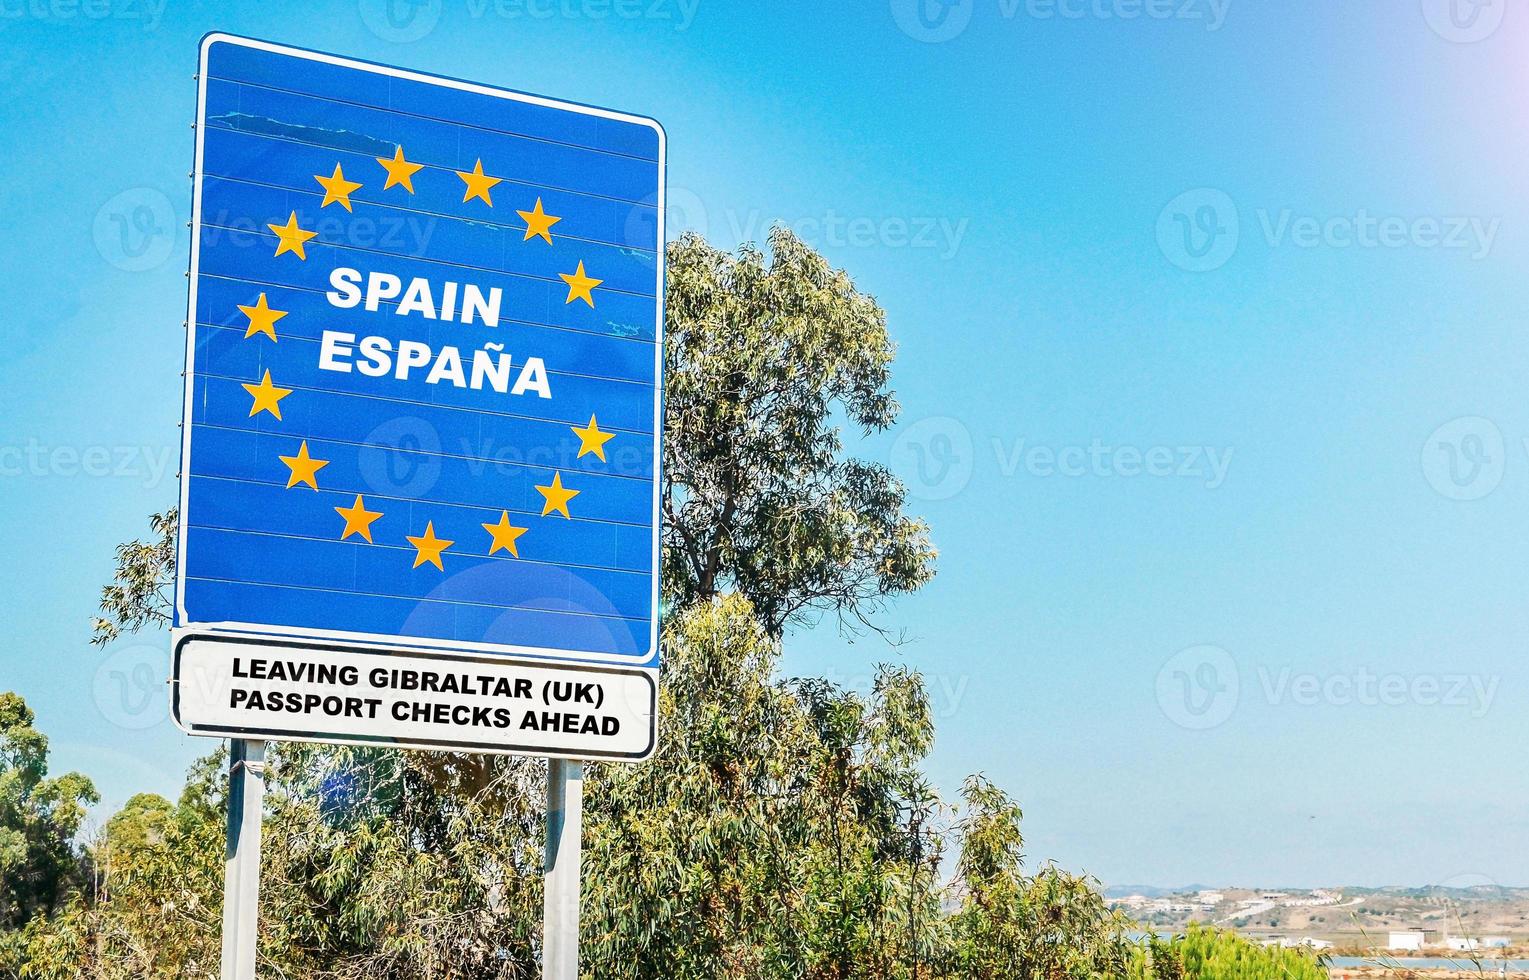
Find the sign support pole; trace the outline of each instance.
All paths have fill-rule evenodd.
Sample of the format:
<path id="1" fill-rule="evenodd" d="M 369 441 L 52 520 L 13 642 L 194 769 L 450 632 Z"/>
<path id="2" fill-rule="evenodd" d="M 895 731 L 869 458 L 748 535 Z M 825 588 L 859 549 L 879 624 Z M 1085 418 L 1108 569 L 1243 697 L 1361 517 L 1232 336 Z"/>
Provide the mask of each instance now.
<path id="1" fill-rule="evenodd" d="M 255 980 L 262 817 L 265 782 L 265 741 L 230 739 L 229 780 L 221 973 L 222 980 Z"/>
<path id="2" fill-rule="evenodd" d="M 583 763 L 550 758 L 548 766 L 546 830 L 543 959 L 542 980 L 579 980 L 579 961 L 580 872 L 582 836 Z"/>

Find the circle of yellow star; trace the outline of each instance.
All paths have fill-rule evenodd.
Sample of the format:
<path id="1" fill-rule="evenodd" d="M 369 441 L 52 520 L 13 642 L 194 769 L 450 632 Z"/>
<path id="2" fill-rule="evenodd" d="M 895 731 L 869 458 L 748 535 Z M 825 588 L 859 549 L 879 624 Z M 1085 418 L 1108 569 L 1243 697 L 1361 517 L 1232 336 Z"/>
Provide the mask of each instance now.
<path id="1" fill-rule="evenodd" d="M 364 186 L 360 183 L 346 180 L 340 164 L 337 162 L 332 176 L 326 178 L 321 175 L 314 175 L 314 179 L 325 189 L 325 196 L 320 208 L 326 207 L 332 203 L 338 202 L 348 211 L 353 211 L 349 195 Z"/>
<path id="2" fill-rule="evenodd" d="M 444 571 L 441 554 L 455 542 L 437 538 L 433 529 L 433 522 L 428 523 L 424 536 L 407 536 L 406 538 L 416 549 L 417 553 L 412 567 L 416 568 L 427 562 L 431 563 L 439 570 Z"/>
<path id="3" fill-rule="evenodd" d="M 261 292 L 254 306 L 237 305 L 237 308 L 250 320 L 244 337 L 248 339 L 258 333 L 268 336 L 274 342 L 278 341 L 274 326 L 275 322 L 286 316 L 288 312 L 273 309 L 268 306 L 266 293 Z"/>
<path id="4" fill-rule="evenodd" d="M 357 494 L 351 507 L 334 507 L 335 511 L 346 519 L 341 541 L 354 534 L 360 534 L 368 543 L 372 543 L 371 524 L 384 515 L 380 512 L 373 512 L 366 509 L 362 494 Z"/>
<path id="5" fill-rule="evenodd" d="M 274 256 L 279 256 L 287 252 L 293 252 L 302 260 L 306 260 L 304 244 L 316 236 L 316 232 L 303 230 L 298 224 L 295 211 L 290 213 L 289 220 L 285 226 L 268 223 L 268 227 L 280 238 Z"/>
<path id="6" fill-rule="evenodd" d="M 488 176 L 484 174 L 481 159 L 478 159 L 472 172 L 456 171 L 457 175 L 465 182 L 466 187 L 463 199 L 463 204 L 477 196 L 492 208 L 493 203 L 491 199 L 490 190 L 503 179 Z"/>
<path id="7" fill-rule="evenodd" d="M 319 470 L 328 465 L 328 461 L 316 459 L 310 456 L 306 440 L 301 443 L 299 452 L 296 457 L 279 456 L 280 460 L 289 468 L 290 473 L 286 488 L 291 489 L 300 482 L 317 491 L 316 474 Z"/>
<path id="8" fill-rule="evenodd" d="M 374 159 L 386 169 L 388 175 L 383 190 L 388 189 L 396 185 L 401 185 L 411 194 L 415 193 L 412 183 L 412 176 L 423 168 L 423 164 L 413 163 L 405 159 L 403 148 L 398 145 L 392 158 L 378 157 Z"/>
<path id="9" fill-rule="evenodd" d="M 591 308 L 595 305 L 592 298 L 592 290 L 604 281 L 586 276 L 584 263 L 580 261 L 575 274 L 558 274 L 569 286 L 569 292 L 564 305 L 572 303 L 576 299 L 583 299 Z"/>
<path id="10" fill-rule="evenodd" d="M 515 527 L 510 522 L 507 511 L 503 511 L 500 522 L 493 524 L 485 523 L 481 525 L 492 537 L 492 543 L 489 555 L 491 556 L 500 550 L 507 550 L 515 557 L 519 558 L 517 539 L 529 529 L 527 528 Z"/>
<path id="11" fill-rule="evenodd" d="M 560 512 L 566 518 L 571 519 L 567 503 L 574 497 L 579 495 L 582 491 L 567 489 L 562 486 L 560 473 L 555 473 L 551 486 L 543 486 L 537 485 L 536 489 L 544 496 L 544 507 L 540 516 L 545 516 L 555 511 Z"/>
<path id="12" fill-rule="evenodd" d="M 517 214 L 528 223 L 524 238 L 527 242 L 534 237 L 541 237 L 549 244 L 553 243 L 550 231 L 551 227 L 563 218 L 549 215 L 544 212 L 542 199 L 538 196 L 533 211 L 525 211 L 517 210 Z"/>
<path id="13" fill-rule="evenodd" d="M 594 453 L 602 462 L 606 461 L 604 447 L 606 442 L 615 437 L 615 433 L 603 432 L 599 429 L 595 416 L 593 413 L 586 428 L 570 426 L 571 430 L 580 438 L 581 443 L 577 459 L 588 453 Z"/>
<path id="14" fill-rule="evenodd" d="M 267 369 L 262 380 L 258 385 L 243 382 L 242 386 L 254 399 L 248 416 L 253 417 L 263 411 L 269 412 L 278 420 L 282 419 L 279 401 L 291 394 L 292 390 L 276 387 L 272 383 L 271 372 Z"/>

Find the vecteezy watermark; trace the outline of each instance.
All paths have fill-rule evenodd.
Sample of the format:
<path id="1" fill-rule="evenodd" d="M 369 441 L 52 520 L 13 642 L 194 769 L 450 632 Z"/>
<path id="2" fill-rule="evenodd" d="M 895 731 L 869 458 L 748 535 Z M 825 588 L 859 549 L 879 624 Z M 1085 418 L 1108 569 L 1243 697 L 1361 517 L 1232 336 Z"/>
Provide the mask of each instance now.
<path id="1" fill-rule="evenodd" d="M 959 493 L 970 481 L 974 467 L 973 443 L 969 430 L 959 420 L 948 417 L 930 417 L 904 427 L 894 441 L 891 452 L 891 464 L 901 472 L 909 474 L 909 490 L 916 498 L 927 501 L 945 500 Z"/>
<path id="2" fill-rule="evenodd" d="M 368 434 L 358 454 L 358 467 L 363 480 L 374 494 L 418 499 L 433 488 L 439 479 L 442 467 L 441 451 L 442 445 L 438 430 L 429 421 L 413 416 L 403 416 L 383 422 Z"/>
<path id="3" fill-rule="evenodd" d="M 970 691 L 971 676 L 966 674 L 952 676 L 940 673 L 932 674 L 920 672 L 931 715 L 936 720 L 948 719 L 956 716 L 961 710 Z M 816 679 L 866 699 L 874 695 L 878 674 L 872 671 L 845 673 L 831 666 L 819 671 L 815 671 Z"/>
<path id="4" fill-rule="evenodd" d="M 1440 37 L 1452 43 L 1467 44 L 1483 41 L 1495 34 L 1503 22 L 1509 0 L 1420 0 L 1423 17 L 1431 29 Z"/>
<path id="5" fill-rule="evenodd" d="M 154 727 L 167 719 L 169 712 L 168 680 L 169 676 L 169 660 L 167 648 L 144 644 L 134 644 L 111 648 L 98 667 L 92 680 L 92 695 L 96 707 L 107 721 L 124 729 L 139 730 Z"/>
<path id="6" fill-rule="evenodd" d="M 1192 730 L 1205 730 L 1219 726 L 1229 719 L 1237 708 L 1240 698 L 1240 678 L 1236 663 L 1228 651 L 1215 645 L 1198 645 L 1181 650 L 1166 662 L 1158 672 L 1155 685 L 1156 697 L 1160 708 L 1168 719 L 1181 727 Z"/>
<path id="7" fill-rule="evenodd" d="M 1227 194 L 1213 188 L 1198 188 L 1180 194 L 1167 204 L 1159 214 L 1156 229 L 1157 242 L 1162 253 L 1175 265 L 1190 272 L 1208 272 L 1224 266 L 1235 252 L 1240 238 L 1240 218 L 1235 204 Z"/>
<path id="8" fill-rule="evenodd" d="M 1375 671 L 1365 665 L 1351 671 L 1300 672 L 1288 667 L 1274 669 L 1262 664 L 1255 669 L 1258 692 L 1268 706 L 1396 708 L 1412 706 L 1466 710 L 1474 720 L 1486 716 L 1500 688 L 1499 676 L 1457 672 L 1408 674 Z M 1243 687 L 1237 662 L 1223 647 L 1199 644 L 1179 651 L 1159 669 L 1154 684 L 1159 707 L 1171 722 L 1189 730 L 1208 730 L 1230 720 L 1243 700 Z"/>
<path id="9" fill-rule="evenodd" d="M 975 0 L 891 0 L 890 8 L 895 21 L 905 35 L 924 43 L 940 43 L 951 40 L 963 33 L 971 21 L 975 6 Z"/>
<path id="10" fill-rule="evenodd" d="M 1294 671 L 1287 667 L 1275 671 L 1261 665 L 1257 671 L 1261 693 L 1271 706 L 1291 704 L 1303 707 L 1332 706 L 1394 707 L 1417 706 L 1467 709 L 1473 719 L 1484 717 L 1495 700 L 1501 677 L 1459 673 L 1424 674 L 1377 673 L 1362 665 L 1354 671 L 1325 674 Z"/>
<path id="11" fill-rule="evenodd" d="M 332 245 L 381 250 L 392 254 L 413 257 L 424 255 L 438 225 L 439 217 L 413 212 L 398 212 L 377 217 L 368 215 L 346 216 L 321 215 L 315 218 L 299 217 L 299 224 L 318 235 L 311 245 Z M 222 211 L 203 215 L 202 244 L 211 246 L 223 241 L 233 248 L 270 247 L 276 238 L 270 226 L 287 224 L 291 212 L 252 218 L 246 215 Z"/>
<path id="12" fill-rule="evenodd" d="M 1479 416 L 1467 416 L 1455 419 L 1440 426 L 1426 439 L 1421 452 L 1421 467 L 1426 480 L 1435 491 L 1452 500 L 1465 501 L 1481 499 L 1497 488 L 1504 476 L 1506 460 L 1504 437 L 1497 425 L 1490 420 Z"/>
<path id="13" fill-rule="evenodd" d="M 127 272 L 143 272 L 159 267 L 171 256 L 176 240 L 176 223 L 174 209 L 167 195 L 155 188 L 139 187 L 121 192 L 104 203 L 97 211 L 91 230 L 98 253 L 112 266 Z"/>
<path id="14" fill-rule="evenodd" d="M 506 20 L 605 20 L 646 21 L 670 24 L 677 33 L 687 31 L 694 22 L 701 0 L 465 0 L 469 15 L 475 20 L 490 16 Z"/>
<path id="15" fill-rule="evenodd" d="M 407 43 L 422 39 L 435 29 L 442 11 L 442 0 L 358 0 L 358 10 L 363 23 L 371 32 L 382 40 L 397 43 Z"/>
<path id="16" fill-rule="evenodd" d="M 1475 261 L 1490 255 L 1501 225 L 1501 218 L 1469 215 L 1377 216 L 1365 208 L 1336 215 L 1301 214 L 1290 208 L 1256 208 L 1253 213 L 1267 248 L 1293 247 L 1306 250 L 1415 249 L 1462 252 Z M 1160 251 L 1174 265 L 1190 272 L 1209 272 L 1224 266 L 1238 250 L 1243 225 L 1237 205 L 1225 192 L 1212 188 L 1199 188 L 1179 194 L 1159 212 L 1155 232 Z"/>
<path id="17" fill-rule="evenodd" d="M 1256 211 L 1267 244 L 1272 248 L 1288 244 L 1305 249 L 1338 249 L 1361 248 L 1399 249 L 1410 248 L 1464 251 L 1475 261 L 1489 256 L 1501 223 L 1501 218 L 1461 215 L 1422 216 L 1418 217 L 1376 216 L 1362 207 L 1352 215 L 1321 216 L 1299 215 L 1287 207 L 1276 212 L 1261 208 Z"/>
<path id="18" fill-rule="evenodd" d="M 969 229 L 971 219 L 932 215 L 847 215 L 831 208 L 822 213 L 799 216 L 772 215 L 759 208 L 728 208 L 714 214 L 699 195 L 683 186 L 668 188 L 665 199 L 666 234 L 672 239 L 688 231 L 708 238 L 711 232 L 735 242 L 762 242 L 773 227 L 783 227 L 814 248 L 886 248 L 936 251 L 942 260 L 954 259 Z M 630 210 L 626 228 L 627 242 L 636 243 L 652 240 L 657 201 L 652 196 Z"/>
<path id="19" fill-rule="evenodd" d="M 96 445 L 82 447 L 65 445 L 50 446 L 34 438 L 23 444 L 0 444 L 0 478 L 64 478 L 79 477 L 136 480 L 145 488 L 159 487 L 172 474 L 176 450 L 168 446 Z"/>
<path id="20" fill-rule="evenodd" d="M 57 22 L 81 21 L 100 22 L 108 21 L 141 24 L 146 32 L 158 27 L 168 0 L 0 0 L 0 27 L 6 22 L 22 20 Z"/>
<path id="21" fill-rule="evenodd" d="M 1038 21 L 1063 21 L 1100 20 L 1130 22 L 1142 20 L 1191 22 L 1202 25 L 1207 32 L 1216 32 L 1224 25 L 1231 0 L 996 0 L 997 15 L 1006 22 L 1022 18 Z M 905 35 L 924 43 L 942 43 L 960 36 L 971 24 L 977 8 L 976 0 L 889 0 L 893 19 Z M 984 10 L 993 1 L 984 0 Z"/>
<path id="22" fill-rule="evenodd" d="M 993 447 L 1003 476 L 1010 477 L 1021 471 L 1036 478 L 1131 478 L 1136 477 L 1189 479 L 1201 481 L 1206 489 L 1215 490 L 1225 483 L 1235 448 L 1195 445 L 1158 445 L 1143 447 L 1132 445 L 1111 445 L 1096 437 L 1087 445 L 1032 445 L 1022 438 L 1007 446 L 995 437 Z"/>

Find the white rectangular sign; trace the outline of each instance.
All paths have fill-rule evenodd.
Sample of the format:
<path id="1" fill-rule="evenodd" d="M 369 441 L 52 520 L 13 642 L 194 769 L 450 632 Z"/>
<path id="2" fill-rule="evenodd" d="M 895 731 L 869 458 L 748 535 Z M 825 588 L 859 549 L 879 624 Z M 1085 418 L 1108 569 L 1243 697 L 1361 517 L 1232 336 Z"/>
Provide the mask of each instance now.
<path id="1" fill-rule="evenodd" d="M 656 672 L 637 668 L 583 666 L 397 651 L 383 648 L 293 642 L 197 631 L 175 632 L 173 718 L 187 733 L 429 749 L 531 754 L 582 759 L 642 759 L 651 754 L 655 741 Z"/>

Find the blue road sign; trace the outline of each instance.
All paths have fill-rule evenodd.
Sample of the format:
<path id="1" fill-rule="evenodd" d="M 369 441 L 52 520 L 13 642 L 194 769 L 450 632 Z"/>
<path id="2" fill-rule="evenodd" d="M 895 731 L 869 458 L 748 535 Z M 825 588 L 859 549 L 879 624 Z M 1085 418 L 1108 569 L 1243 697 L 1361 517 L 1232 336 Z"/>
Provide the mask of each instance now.
<path id="1" fill-rule="evenodd" d="M 448 745 L 575 756 L 641 757 L 652 750 L 652 675 L 657 671 L 664 133 L 651 119 L 225 35 L 202 42 L 197 124 L 178 578 L 176 718 L 193 733 Z M 526 677 L 546 686 L 537 696 L 497 702 L 484 691 L 438 690 L 464 664 L 524 695 Z M 421 677 L 350 689 L 324 666 L 403 663 Z M 608 695 L 626 705 L 619 735 L 592 705 Z M 366 719 L 343 704 L 351 697 L 381 702 Z M 444 715 L 417 708 L 466 698 Z M 508 704 L 510 723 L 479 712 Z"/>

